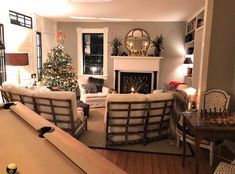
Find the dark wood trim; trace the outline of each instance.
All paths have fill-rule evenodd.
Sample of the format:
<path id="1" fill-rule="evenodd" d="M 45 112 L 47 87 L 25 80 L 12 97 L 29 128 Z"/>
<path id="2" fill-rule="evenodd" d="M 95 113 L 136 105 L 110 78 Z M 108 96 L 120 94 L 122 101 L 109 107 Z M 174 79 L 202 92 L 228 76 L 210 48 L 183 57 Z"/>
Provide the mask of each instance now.
<path id="1" fill-rule="evenodd" d="M 157 88 L 157 75 L 158 71 L 153 71 L 153 90 L 156 90 Z"/>
<path id="2" fill-rule="evenodd" d="M 119 74 L 119 70 L 115 70 L 115 91 L 118 92 L 119 92 L 118 85 Z"/>

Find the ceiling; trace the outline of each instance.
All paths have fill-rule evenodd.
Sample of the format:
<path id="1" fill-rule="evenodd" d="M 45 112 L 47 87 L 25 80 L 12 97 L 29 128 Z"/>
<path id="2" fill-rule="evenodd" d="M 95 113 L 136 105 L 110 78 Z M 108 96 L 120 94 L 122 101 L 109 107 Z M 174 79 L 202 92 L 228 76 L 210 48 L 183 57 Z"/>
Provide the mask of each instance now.
<path id="1" fill-rule="evenodd" d="M 9 0 L 4 3 L 9 5 L 11 9 L 20 12 L 19 10 L 32 13 L 33 12 L 38 14 L 52 19 L 56 21 L 186 21 L 192 16 L 196 13 L 203 8 L 206 0 L 81 0 L 84 1 L 94 1 L 92 2 L 74 2 L 80 0 Z M 95 1 L 104 1 L 102 2 L 93 2 Z M 72 15 L 75 18 L 71 18 Z"/>

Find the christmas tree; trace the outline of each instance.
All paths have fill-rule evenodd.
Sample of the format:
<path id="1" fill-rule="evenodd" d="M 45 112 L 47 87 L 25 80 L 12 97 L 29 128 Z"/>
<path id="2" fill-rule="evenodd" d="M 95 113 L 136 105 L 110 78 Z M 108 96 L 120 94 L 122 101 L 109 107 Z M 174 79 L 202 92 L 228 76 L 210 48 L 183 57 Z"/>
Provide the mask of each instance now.
<path id="1" fill-rule="evenodd" d="M 58 42 L 57 46 L 52 49 L 51 50 L 48 54 L 48 58 L 44 64 L 42 72 L 42 83 L 49 88 L 54 91 L 69 91 L 78 92 L 78 87 L 77 78 L 72 67 L 71 57 L 65 52 L 64 45 L 64 41 L 68 39 L 67 38 L 62 32 L 58 32 L 57 35 L 57 42 Z"/>

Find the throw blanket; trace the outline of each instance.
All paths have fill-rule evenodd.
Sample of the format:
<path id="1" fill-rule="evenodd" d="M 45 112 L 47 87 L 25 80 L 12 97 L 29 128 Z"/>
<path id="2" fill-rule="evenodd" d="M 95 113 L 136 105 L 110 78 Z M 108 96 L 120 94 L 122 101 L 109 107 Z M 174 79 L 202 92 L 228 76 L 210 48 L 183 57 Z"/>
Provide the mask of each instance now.
<path id="1" fill-rule="evenodd" d="M 187 111 L 188 105 L 189 100 L 187 95 L 184 91 L 180 90 L 173 90 L 172 93 L 174 98 L 174 102 L 173 111 L 172 117 L 170 125 L 170 137 L 171 139 L 175 139 L 176 137 L 176 128 L 177 124 L 180 120 L 181 112 Z"/>

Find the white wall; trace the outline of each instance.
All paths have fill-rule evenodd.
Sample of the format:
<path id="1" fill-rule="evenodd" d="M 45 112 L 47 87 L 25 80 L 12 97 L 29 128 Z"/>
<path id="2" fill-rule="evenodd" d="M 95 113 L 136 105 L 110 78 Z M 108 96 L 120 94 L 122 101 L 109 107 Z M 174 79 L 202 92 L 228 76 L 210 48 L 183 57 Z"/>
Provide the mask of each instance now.
<path id="1" fill-rule="evenodd" d="M 159 87 L 161 87 L 163 83 L 168 82 L 174 80 L 183 82 L 185 73 L 183 64 L 184 58 L 184 44 L 185 26 L 185 22 L 97 22 L 99 23 L 91 22 L 76 23 L 74 22 L 58 22 L 58 28 L 68 36 L 68 40 L 65 44 L 65 48 L 68 53 L 72 58 L 73 66 L 78 73 L 77 60 L 78 62 L 77 49 L 77 35 L 76 28 L 80 27 L 83 28 L 102 28 L 107 27 L 109 28 L 108 41 L 110 43 L 111 42 L 114 37 L 117 36 L 123 39 L 123 42 L 126 35 L 131 29 L 136 28 L 141 28 L 145 30 L 149 33 L 150 37 L 153 38 L 157 35 L 161 34 L 165 37 L 164 44 L 164 49 L 161 56 L 165 57 L 161 60 L 159 82 Z M 114 81 L 113 77 L 114 75 L 113 64 L 113 60 L 114 59 L 110 58 L 111 52 L 111 48 L 109 44 L 108 49 L 108 80 L 105 82 L 108 87 L 113 87 Z M 153 50 L 149 49 L 149 54 L 151 54 Z"/>
<path id="2" fill-rule="evenodd" d="M 207 0 L 206 13 L 206 27 L 204 40 L 205 42 L 203 58 L 202 70 L 201 77 L 201 88 L 202 94 L 206 91 L 212 89 L 221 89 L 227 92 L 232 96 L 230 104 L 232 110 L 235 111 L 235 84 L 234 80 L 235 70 L 235 50 L 234 52 L 235 44 L 234 40 L 235 22 L 235 1 L 225 0 L 227 1 L 215 0 Z"/>
<path id="3" fill-rule="evenodd" d="M 55 35 L 57 28 L 56 22 L 50 20 L 43 17 L 38 16 L 35 14 L 30 14 L 23 11 L 17 11 L 17 9 L 12 9 L 5 6 L 0 6 L 0 23 L 4 24 L 4 29 L 6 53 L 19 52 L 27 52 L 29 57 L 29 66 L 20 67 L 20 70 L 22 83 L 28 83 L 31 77 L 31 73 L 37 73 L 37 68 L 36 45 L 36 32 L 38 31 L 42 33 L 43 51 L 43 59 L 45 60 L 48 50 L 52 48 L 55 44 Z M 9 10 L 11 10 L 24 14 L 33 18 L 33 29 L 26 28 L 16 25 L 10 24 L 9 15 Z M 7 66 L 7 80 L 16 83 L 17 81 L 17 67 L 11 66 Z"/>

